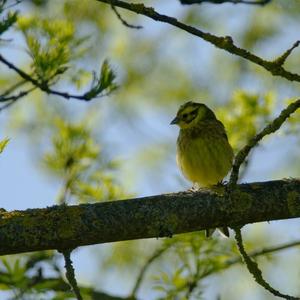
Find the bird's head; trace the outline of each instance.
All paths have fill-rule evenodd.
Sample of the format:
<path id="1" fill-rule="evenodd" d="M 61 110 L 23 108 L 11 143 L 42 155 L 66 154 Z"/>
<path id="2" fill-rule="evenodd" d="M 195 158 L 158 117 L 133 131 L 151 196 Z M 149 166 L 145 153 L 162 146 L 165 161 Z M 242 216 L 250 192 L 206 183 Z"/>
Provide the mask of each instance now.
<path id="1" fill-rule="evenodd" d="M 212 110 L 202 103 L 199 103 L 190 101 L 186 103 L 180 106 L 180 107 L 175 118 L 174 118 L 170 124 L 176 124 L 182 129 L 192 128 L 202 121 L 216 119 L 215 115 Z"/>

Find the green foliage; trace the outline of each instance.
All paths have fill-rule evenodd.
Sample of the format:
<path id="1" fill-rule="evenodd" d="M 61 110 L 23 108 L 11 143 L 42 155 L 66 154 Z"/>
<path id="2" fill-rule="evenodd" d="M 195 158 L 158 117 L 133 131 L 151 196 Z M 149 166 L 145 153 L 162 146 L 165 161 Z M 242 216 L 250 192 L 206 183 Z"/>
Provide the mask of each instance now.
<path id="1" fill-rule="evenodd" d="M 49 284 L 47 284 L 43 277 L 42 269 L 39 265 L 41 262 L 46 263 L 50 256 L 50 252 L 39 252 L 39 253 L 8 260 L 8 259 L 2 257 L 0 267 L 1 267 L 0 276 L 0 283 L 1 281 L 0 290 L 9 290 L 13 289 L 15 295 L 15 299 L 26 299 L 25 294 L 30 294 L 36 290 L 45 291 L 50 288 Z M 53 287 L 52 283 L 51 289 Z M 42 285 L 44 286 L 42 289 Z"/>
<path id="2" fill-rule="evenodd" d="M 43 251 L 28 254 L 16 257 L 2 258 L 0 262 L 0 291 L 12 291 L 14 296 L 9 299 L 20 300 L 43 300 L 47 299 L 56 300 L 69 300 L 74 299 L 74 295 L 70 289 L 69 285 L 65 280 L 62 275 L 64 272 L 59 265 L 59 255 L 52 251 Z M 81 293 L 84 299 L 87 300 L 106 299 L 106 294 L 99 292 L 92 288 L 87 286 L 81 287 Z"/>
<path id="3" fill-rule="evenodd" d="M 88 51 L 88 56 L 78 64 L 94 68 L 105 57 L 112 57 L 121 76 L 121 86 L 117 97 L 110 102 L 113 112 L 105 128 L 99 128 L 90 122 L 91 114 L 103 111 L 101 106 L 75 106 L 72 102 L 56 107 L 56 101 L 42 101 L 40 94 L 33 94 L 21 104 L 10 120 L 10 126 L 17 126 L 22 129 L 22 135 L 29 139 L 33 155 L 37 163 L 42 156 L 44 170 L 54 176 L 62 185 L 58 200 L 62 202 L 77 202 L 110 200 L 125 197 L 124 191 L 117 179 L 122 162 L 111 159 L 110 144 L 103 143 L 103 138 L 110 139 L 110 127 L 117 126 L 133 132 L 129 139 L 125 133 L 123 139 L 128 139 L 121 152 L 125 153 L 132 172 L 140 178 L 143 172 L 147 174 L 145 181 L 151 193 L 157 193 L 155 181 L 158 177 L 164 191 L 177 190 L 179 186 L 167 185 L 172 178 L 168 162 L 175 166 L 175 137 L 166 138 L 170 132 L 168 122 L 178 105 L 188 100 L 197 100 L 208 104 L 221 102 L 227 94 L 234 93 L 226 105 L 218 110 L 217 114 L 226 126 L 229 138 L 235 149 L 240 148 L 269 121 L 273 110 L 277 109 L 272 92 L 284 87 L 286 92 L 287 82 L 279 82 L 259 69 L 248 67 L 248 63 L 224 53 L 166 26 L 153 28 L 155 23 L 148 23 L 143 31 L 137 32 L 124 28 L 111 12 L 109 6 L 90 1 L 25 1 L 28 17 L 19 17 L 17 30 L 23 34 L 31 58 L 32 76 L 46 86 L 57 83 L 60 75 L 68 75 L 72 82 L 79 88 L 91 78 L 83 68 L 73 69 L 73 64 Z M 197 233 L 165 240 L 164 245 L 173 244 L 154 271 L 168 265 L 154 280 L 164 299 L 175 299 L 200 298 L 205 288 L 203 278 L 228 267 L 227 259 L 235 255 L 230 240 L 205 240 L 201 234 Z M 280 7 L 272 0 L 272 5 L 261 8 L 246 8 L 242 15 L 247 26 L 236 26 L 238 21 L 231 22 L 235 28 L 230 28 L 227 15 L 220 9 L 216 15 L 213 11 L 217 7 L 206 6 L 200 9 L 186 8 L 184 12 L 174 9 L 170 1 L 170 14 L 180 13 L 180 19 L 207 31 L 233 35 L 238 44 L 246 47 L 256 53 L 265 52 L 267 58 L 273 54 L 270 49 L 284 27 L 287 33 L 291 28 L 291 16 L 298 19 L 300 7 L 297 1 L 280 1 Z M 53 256 L 39 252 L 17 262 L 7 262 L 2 264 L 4 289 L 17 289 L 16 295 L 22 295 L 26 299 L 70 299 L 74 298 L 63 278 Z M 157 245 L 157 241 L 147 243 L 143 241 L 112 244 L 106 255 L 107 268 L 100 270 L 104 278 L 114 265 L 119 271 L 123 268 L 129 273 L 140 268 L 145 256 Z M 91 87 L 84 95 L 87 100 L 108 94 L 116 88 L 114 73 L 105 59 L 98 75 L 93 75 Z M 17 20 L 17 13 L 8 13 L 0 24 L 0 34 L 10 28 Z M 299 131 L 299 113 L 290 118 L 289 132 L 296 135 Z M 146 19 L 121 11 L 123 17 L 133 23 L 141 24 Z M 95 290 L 81 288 L 84 299 L 92 299 Z M 44 265 L 49 266 L 56 276 L 45 276 Z M 250 83 L 252 93 L 235 89 Z M 287 87 L 290 93 L 298 94 L 300 88 L 296 85 Z M 35 7 L 32 11 L 29 2 L 43 4 L 42 9 Z M 93 38 L 93 47 L 86 47 L 87 36 Z M 12 81 L 5 74 L 0 85 Z M 297 56 L 295 51 L 293 67 L 297 67 Z M 127 154 L 127 146 L 135 149 Z M 239 5 L 229 8 L 238 11 Z M 156 166 L 150 170 L 149 163 Z M 140 187 L 134 182 L 138 193 Z M 150 1 L 154 5 L 160 1 Z M 159 122 L 166 125 L 158 127 Z M 68 85 L 63 90 L 70 90 Z"/>
<path id="4" fill-rule="evenodd" d="M 221 120 L 223 121 L 228 133 L 231 144 L 235 150 L 239 149 L 243 146 L 260 130 L 269 122 L 272 116 L 271 114 L 275 105 L 275 99 L 273 93 L 267 93 L 262 97 L 257 94 L 253 94 L 240 90 L 235 92 L 225 107 L 219 109 L 217 113 Z"/>
<path id="5" fill-rule="evenodd" d="M 20 261 L 19 259 L 15 260 L 15 262 L 10 264 L 4 257 L 1 261 L 2 263 L 2 267 L 3 271 L 0 274 L 1 289 L 8 290 L 12 288 L 14 288 L 14 286 L 18 286 L 22 288 L 24 284 L 24 280 L 25 268 L 20 265 Z"/>
<path id="6" fill-rule="evenodd" d="M 92 161 L 99 155 L 100 151 L 99 146 L 96 145 L 91 137 L 91 133 L 85 126 L 84 122 L 73 124 L 67 122 L 57 116 L 54 120 L 55 128 L 52 140 L 54 151 L 51 153 L 45 155 L 45 162 L 49 170 L 59 173 L 72 172 L 77 173 L 83 171 L 90 166 Z"/>
<path id="7" fill-rule="evenodd" d="M 44 154 L 44 164 L 47 170 L 59 178 L 64 182 L 59 198 L 60 203 L 69 201 L 68 197 L 74 196 L 77 202 L 111 200 L 124 196 L 122 189 L 117 183 L 112 174 L 118 166 L 118 161 L 106 161 L 102 155 L 101 147 L 94 139 L 91 129 L 88 128 L 86 120 L 72 123 L 65 120 L 60 117 L 54 117 L 54 126 L 52 136 L 52 149 Z"/>
<path id="8" fill-rule="evenodd" d="M 107 60 L 105 60 L 102 65 L 100 73 L 100 77 L 98 79 L 95 74 L 91 89 L 86 93 L 85 92 L 84 97 L 88 100 L 99 96 L 103 96 L 103 92 L 105 92 L 105 96 L 109 94 L 117 88 L 117 86 L 115 82 L 114 83 L 116 76 L 115 74 L 111 68 Z"/>
<path id="9" fill-rule="evenodd" d="M 18 13 L 16 12 L 8 12 L 6 16 L 0 21 L 0 35 L 2 34 L 9 29 L 12 25 L 16 23 L 18 17 Z M 2 3 L 7 1 L 3 1 L 0 6 L 0 12 L 1 14 L 4 8 L 4 3 Z"/>
<path id="10" fill-rule="evenodd" d="M 82 46 L 88 37 L 78 38 L 76 35 L 74 24 L 65 20 L 51 19 L 45 19 L 34 17 L 21 17 L 18 21 L 19 30 L 23 33 L 28 49 L 29 54 L 32 59 L 32 68 L 35 76 L 41 83 L 46 85 L 58 75 L 62 74 L 68 69 L 70 61 L 82 56 L 84 52 Z"/>
<path id="11" fill-rule="evenodd" d="M 9 141 L 9 140 L 10 139 L 6 138 L 5 139 L 0 141 L 0 152 L 1 154 L 7 145 Z"/>
<path id="12" fill-rule="evenodd" d="M 57 257 L 53 251 L 46 251 L 42 252 L 38 252 L 26 255 L 23 255 L 18 258 L 12 258 L 10 259 L 2 258 L 0 265 L 0 290 L 13 290 L 14 294 L 13 299 L 44 299 L 44 293 L 56 291 L 60 294 L 63 292 L 69 292 L 69 286 L 63 279 L 61 275 L 61 271 L 57 264 Z M 50 272 L 55 275 L 45 275 Z M 71 299 L 71 297 L 64 297 L 63 299 Z"/>
<path id="13" fill-rule="evenodd" d="M 75 27 L 73 22 L 59 19 L 45 19 L 34 17 L 21 17 L 18 21 L 18 28 L 24 35 L 28 50 L 28 52 L 32 59 L 32 63 L 33 77 L 37 79 L 40 86 L 45 88 L 57 82 L 58 76 L 66 72 L 69 68 L 71 62 L 78 58 L 81 58 L 87 49 L 83 47 L 89 36 L 78 37 Z M 116 76 L 107 60 L 104 60 L 101 68 L 99 77 L 93 72 L 93 80 L 90 89 L 82 95 L 81 99 L 88 100 L 98 97 L 108 95 L 117 88 L 115 81 Z M 71 81 L 79 85 L 87 73 L 83 69 L 78 69 L 70 75 Z"/>
<path id="14" fill-rule="evenodd" d="M 154 277 L 156 284 L 155 288 L 164 294 L 160 299 L 202 299 L 201 295 L 204 289 L 202 281 L 206 277 L 223 269 L 226 268 L 226 261 L 236 253 L 233 249 L 233 241 L 216 239 L 206 239 L 203 233 L 192 233 L 174 237 L 170 240 L 166 240 L 164 243 L 171 244 L 170 252 L 174 255 L 172 264 L 173 266 L 172 270 L 164 271 Z"/>

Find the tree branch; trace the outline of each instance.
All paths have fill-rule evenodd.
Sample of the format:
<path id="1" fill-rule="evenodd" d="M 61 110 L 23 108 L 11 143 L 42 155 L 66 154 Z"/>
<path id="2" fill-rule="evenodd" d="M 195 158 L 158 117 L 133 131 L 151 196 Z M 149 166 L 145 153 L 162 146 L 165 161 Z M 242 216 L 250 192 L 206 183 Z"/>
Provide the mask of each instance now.
<path id="1" fill-rule="evenodd" d="M 1 106 L 0 107 L 0 112 L 8 108 L 17 102 L 17 101 L 26 96 L 32 92 L 37 88 L 35 87 L 33 87 L 29 89 L 28 90 L 19 92 L 17 95 L 8 96 L 4 97 L 0 96 L 0 103 L 3 102 L 5 102 L 6 103 Z"/>
<path id="2" fill-rule="evenodd" d="M 71 94 L 67 92 L 63 92 L 52 89 L 49 87 L 48 82 L 42 82 L 34 78 L 29 74 L 19 68 L 5 58 L 0 54 L 0 61 L 4 64 L 9 68 L 13 70 L 21 77 L 26 81 L 34 85 L 34 87 L 38 88 L 42 91 L 48 94 L 50 94 L 62 97 L 69 100 L 70 99 L 75 99 L 79 100 L 88 101 L 92 100 L 93 98 L 102 97 L 109 95 L 111 91 L 108 91 L 105 93 L 100 94 L 91 96 L 91 92 L 94 92 L 92 88 L 92 90 L 80 95 Z M 18 95 L 13 98 L 19 97 L 17 99 L 27 95 L 31 90 L 22 92 L 21 91 L 21 95 Z M 15 99 L 5 99 L 5 98 L 1 100 L 3 101 L 13 100 Z"/>
<path id="3" fill-rule="evenodd" d="M 22 79 L 21 81 L 17 82 L 10 87 L 4 92 L 0 95 L 1 97 L 1 98 L 6 96 L 10 94 L 16 90 L 17 89 L 26 84 L 27 82 L 26 80 Z"/>
<path id="4" fill-rule="evenodd" d="M 238 180 L 240 166 L 244 161 L 253 147 L 257 145 L 259 141 L 263 139 L 267 135 L 273 133 L 279 129 L 282 125 L 290 116 L 293 113 L 300 108 L 300 98 L 290 104 L 284 109 L 281 112 L 278 117 L 277 117 L 260 132 L 250 140 L 248 144 L 243 147 L 237 154 L 235 157 L 230 177 L 229 186 L 231 191 Z"/>
<path id="5" fill-rule="evenodd" d="M 115 6 L 111 5 L 112 10 L 113 10 L 117 17 L 121 22 L 124 26 L 132 29 L 140 29 L 144 28 L 142 26 L 129 24 L 121 15 L 117 10 Z"/>
<path id="6" fill-rule="evenodd" d="M 59 251 L 63 254 L 65 261 L 66 277 L 71 287 L 73 292 L 75 295 L 77 300 L 83 300 L 82 296 L 81 295 L 79 287 L 78 287 L 74 269 L 71 258 L 71 250 L 68 249 L 66 250 Z"/>
<path id="7" fill-rule="evenodd" d="M 135 283 L 131 293 L 130 298 L 135 298 L 138 290 L 140 288 L 142 281 L 144 278 L 145 274 L 149 267 L 154 261 L 160 257 L 172 247 L 172 244 L 168 244 L 170 245 L 165 245 L 162 247 L 158 249 L 148 258 L 146 262 L 142 267 L 138 275 Z"/>
<path id="8" fill-rule="evenodd" d="M 231 196 L 234 201 L 227 201 L 222 193 L 204 189 L 197 192 L 185 192 L 169 194 L 126 200 L 74 206 L 57 206 L 41 209 L 30 209 L 23 211 L 0 212 L 0 255 L 51 249 L 72 249 L 80 246 L 126 240 L 160 237 L 169 237 L 175 234 L 183 233 L 218 227 L 242 225 L 257 222 L 300 217 L 300 180 L 293 180 L 282 180 L 238 185 Z"/>
<path id="9" fill-rule="evenodd" d="M 277 252 L 300 246 L 300 241 L 298 240 L 291 242 L 282 244 L 275 246 L 268 247 L 251 251 L 248 254 L 249 257 L 253 258 L 266 255 Z M 209 276 L 221 271 L 227 269 L 232 266 L 243 262 L 242 257 L 240 256 L 236 256 L 225 261 L 223 265 L 220 267 L 216 269 L 211 269 L 206 272 L 206 273 L 202 274 L 201 279 L 202 279 Z"/>
<path id="10" fill-rule="evenodd" d="M 6 96 L 0 95 L 0 102 L 5 102 L 9 101 L 13 102 L 21 98 L 26 96 L 34 90 L 37 88 L 35 87 L 33 87 L 27 90 L 21 91 L 18 94 L 14 95 Z"/>
<path id="11" fill-rule="evenodd" d="M 169 24 L 173 26 L 181 29 L 210 43 L 214 45 L 218 48 L 222 49 L 232 54 L 236 55 L 254 63 L 262 67 L 268 71 L 273 75 L 282 77 L 290 81 L 295 81 L 300 82 L 300 74 L 290 72 L 285 69 L 282 64 L 278 63 L 276 59 L 272 61 L 262 59 L 262 58 L 252 53 L 245 49 L 239 47 L 234 44 L 233 39 L 229 36 L 221 37 L 223 36 L 217 36 L 207 32 L 205 32 L 192 26 L 187 25 L 177 20 L 176 18 L 161 14 L 155 11 L 152 7 L 148 7 L 143 4 L 128 3 L 120 0 L 95 0 L 101 2 L 118 7 L 131 11 L 135 13 L 143 15 L 152 19 L 158 21 Z"/>
<path id="12" fill-rule="evenodd" d="M 202 273 L 200 277 L 194 282 L 194 288 L 196 288 L 200 281 L 209 276 L 210 276 L 227 269 L 234 265 L 244 262 L 243 261 L 241 256 L 237 256 L 226 260 L 223 264 L 219 264 L 217 268 L 209 268 L 206 272 Z M 249 259 L 254 257 L 263 256 L 272 253 L 277 252 L 291 248 L 295 247 L 300 246 L 300 241 L 298 240 L 292 242 L 270 247 L 259 249 L 254 250 L 248 253 L 248 255 Z M 187 282 L 186 285 L 187 286 L 191 283 Z"/>
<path id="13" fill-rule="evenodd" d="M 265 5 L 271 2 L 273 0 L 259 0 L 255 1 L 247 0 L 179 0 L 181 3 L 182 4 L 188 5 L 193 4 L 201 4 L 205 2 L 211 3 L 214 4 L 221 4 L 226 3 L 238 4 L 242 4 L 261 5 Z"/>
<path id="14" fill-rule="evenodd" d="M 248 270 L 253 276 L 256 282 L 267 290 L 272 294 L 276 296 L 284 299 L 293 300 L 300 300 L 300 298 L 281 293 L 281 292 L 275 289 L 264 279 L 261 271 L 258 266 L 258 265 L 255 261 L 251 260 L 250 256 L 246 253 L 243 243 L 241 232 L 241 230 L 238 226 L 236 229 L 235 227 L 235 237 L 239 251 L 248 269 Z"/>

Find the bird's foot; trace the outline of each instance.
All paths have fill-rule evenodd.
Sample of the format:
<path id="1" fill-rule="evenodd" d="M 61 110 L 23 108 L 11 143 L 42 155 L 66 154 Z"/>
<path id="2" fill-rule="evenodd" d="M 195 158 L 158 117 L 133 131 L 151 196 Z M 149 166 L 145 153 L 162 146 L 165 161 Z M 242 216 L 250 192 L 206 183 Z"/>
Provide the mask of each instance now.
<path id="1" fill-rule="evenodd" d="M 189 189 L 188 188 L 188 192 L 196 192 L 200 190 L 200 186 L 196 183 L 194 183 L 192 187 Z"/>

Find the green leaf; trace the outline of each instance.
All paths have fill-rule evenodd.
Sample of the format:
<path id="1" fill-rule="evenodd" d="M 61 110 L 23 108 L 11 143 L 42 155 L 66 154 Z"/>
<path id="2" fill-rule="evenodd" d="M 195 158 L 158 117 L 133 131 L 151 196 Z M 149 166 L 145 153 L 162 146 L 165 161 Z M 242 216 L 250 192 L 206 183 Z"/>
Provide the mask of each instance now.
<path id="1" fill-rule="evenodd" d="M 18 16 L 17 12 L 9 12 L 6 17 L 2 20 L 1 19 L 0 26 L 0 35 L 2 34 L 10 28 L 17 20 L 17 16 Z"/>
<path id="2" fill-rule="evenodd" d="M 0 141 L 0 153 L 2 153 L 7 144 L 8 144 L 9 140 L 8 138 L 3 139 L 5 140 Z"/>
<path id="3" fill-rule="evenodd" d="M 117 84 L 115 82 L 116 75 L 115 74 L 108 62 L 108 60 L 104 60 L 103 65 L 102 63 L 100 74 L 100 78 L 97 78 L 94 74 L 94 79 L 90 90 L 84 94 L 85 99 L 89 100 L 96 97 L 100 97 L 109 94 L 117 88 Z"/>
<path id="4" fill-rule="evenodd" d="M 76 38 L 76 31 L 73 23 L 66 20 L 55 19 L 31 18 L 21 17 L 18 21 L 19 28 L 24 35 L 27 45 L 29 53 L 32 59 L 32 67 L 36 78 L 42 83 L 49 85 L 54 83 L 57 76 L 66 72 L 70 62 L 81 55 L 84 51 L 80 48 L 87 39 L 87 37 Z"/>

